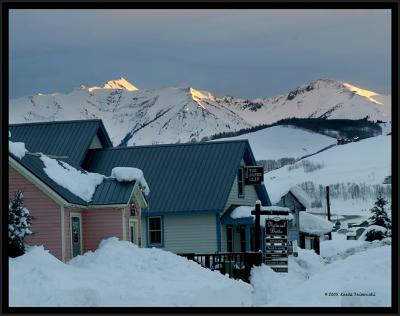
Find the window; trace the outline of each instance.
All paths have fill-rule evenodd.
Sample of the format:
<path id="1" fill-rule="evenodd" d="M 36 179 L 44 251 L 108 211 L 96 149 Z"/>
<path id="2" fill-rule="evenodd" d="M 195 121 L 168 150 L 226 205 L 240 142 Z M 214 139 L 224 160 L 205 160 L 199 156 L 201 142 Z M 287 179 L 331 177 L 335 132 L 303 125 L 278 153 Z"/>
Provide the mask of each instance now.
<path id="1" fill-rule="evenodd" d="M 314 249 L 314 238 L 310 237 L 307 237 L 306 235 L 305 240 L 305 249 Z"/>
<path id="2" fill-rule="evenodd" d="M 227 225 L 227 252 L 233 252 L 233 229 L 232 225 Z"/>
<path id="3" fill-rule="evenodd" d="M 162 228 L 161 217 L 149 217 L 148 219 L 148 223 L 149 245 L 161 245 L 162 243 Z"/>
<path id="4" fill-rule="evenodd" d="M 238 175 L 238 197 L 243 198 L 244 196 L 244 169 L 242 166 L 239 170 Z"/>

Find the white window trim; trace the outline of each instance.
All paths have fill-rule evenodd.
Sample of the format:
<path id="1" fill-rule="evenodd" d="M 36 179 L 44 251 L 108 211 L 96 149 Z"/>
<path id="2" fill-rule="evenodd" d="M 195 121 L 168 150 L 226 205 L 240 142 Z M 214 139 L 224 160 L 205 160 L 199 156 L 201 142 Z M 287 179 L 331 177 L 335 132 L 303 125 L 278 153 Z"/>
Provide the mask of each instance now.
<path id="1" fill-rule="evenodd" d="M 137 246 L 140 247 L 140 231 L 139 220 L 136 218 L 130 218 L 129 221 L 129 241 L 132 241 L 131 228 L 133 226 L 132 223 L 135 223 L 136 230 L 135 233 L 136 234 L 135 238 L 137 241 Z"/>

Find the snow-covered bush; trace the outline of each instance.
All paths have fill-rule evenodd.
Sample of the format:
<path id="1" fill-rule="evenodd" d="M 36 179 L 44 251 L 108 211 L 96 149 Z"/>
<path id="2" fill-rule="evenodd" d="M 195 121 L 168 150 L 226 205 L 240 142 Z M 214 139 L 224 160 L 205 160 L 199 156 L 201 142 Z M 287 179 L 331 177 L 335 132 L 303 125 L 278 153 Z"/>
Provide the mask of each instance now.
<path id="1" fill-rule="evenodd" d="M 32 217 L 29 212 L 24 206 L 23 199 L 23 193 L 20 191 L 18 191 L 13 199 L 9 200 L 8 225 L 9 247 L 9 257 L 16 257 L 24 254 L 24 250 L 25 248 L 24 243 L 25 237 L 32 234 L 31 229 L 30 231 Z"/>
<path id="2" fill-rule="evenodd" d="M 386 237 L 386 233 L 385 233 L 380 230 L 371 230 L 367 232 L 366 235 L 365 241 L 368 241 L 381 240 Z"/>

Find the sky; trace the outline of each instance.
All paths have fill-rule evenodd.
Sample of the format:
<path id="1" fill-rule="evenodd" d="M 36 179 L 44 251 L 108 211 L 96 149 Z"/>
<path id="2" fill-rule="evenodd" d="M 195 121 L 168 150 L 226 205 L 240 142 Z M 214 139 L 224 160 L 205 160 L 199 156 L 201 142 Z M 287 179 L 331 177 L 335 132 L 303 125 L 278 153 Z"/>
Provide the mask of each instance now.
<path id="1" fill-rule="evenodd" d="M 218 96 L 229 95 L 246 98 L 270 97 L 285 93 L 301 85 L 318 79 L 325 78 L 348 82 L 363 88 L 390 95 L 391 49 L 390 10 L 357 10 L 353 9 L 305 10 L 248 9 L 222 10 L 125 10 L 18 10 L 10 10 L 9 25 L 9 83 L 10 99 L 37 93 L 68 92 L 81 85 L 98 86 L 107 81 L 123 77 L 140 89 L 154 89 L 171 86 L 188 87 L 209 91 Z"/>

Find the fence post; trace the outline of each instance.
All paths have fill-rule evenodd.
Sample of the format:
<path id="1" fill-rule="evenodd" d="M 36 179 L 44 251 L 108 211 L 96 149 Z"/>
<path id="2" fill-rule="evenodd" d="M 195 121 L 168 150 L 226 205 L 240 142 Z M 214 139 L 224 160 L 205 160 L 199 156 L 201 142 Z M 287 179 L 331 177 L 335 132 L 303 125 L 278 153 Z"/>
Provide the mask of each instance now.
<path id="1" fill-rule="evenodd" d="M 210 268 L 210 255 L 205 255 L 205 267 Z"/>

